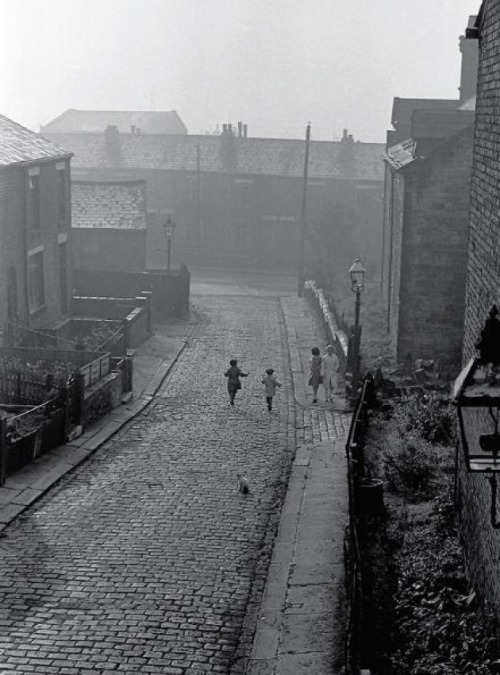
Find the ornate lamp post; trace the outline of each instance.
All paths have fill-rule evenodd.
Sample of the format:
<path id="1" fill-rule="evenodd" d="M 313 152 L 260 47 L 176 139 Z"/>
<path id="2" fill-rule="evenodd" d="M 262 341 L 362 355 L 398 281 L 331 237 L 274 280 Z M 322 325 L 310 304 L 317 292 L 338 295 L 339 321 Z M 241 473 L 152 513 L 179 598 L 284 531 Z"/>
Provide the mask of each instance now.
<path id="1" fill-rule="evenodd" d="M 167 271 L 170 272 L 171 266 L 171 241 L 174 234 L 175 229 L 176 225 L 172 220 L 170 215 L 169 215 L 166 222 L 163 225 L 167 242 Z"/>
<path id="2" fill-rule="evenodd" d="M 360 327 L 359 323 L 360 313 L 360 298 L 361 294 L 364 290 L 364 283 L 365 269 L 357 257 L 349 270 L 349 274 L 351 283 L 351 290 L 356 294 L 355 309 L 355 322 L 353 348 L 352 373 L 352 383 L 351 387 L 353 395 L 356 391 L 359 377 L 360 363 Z"/>

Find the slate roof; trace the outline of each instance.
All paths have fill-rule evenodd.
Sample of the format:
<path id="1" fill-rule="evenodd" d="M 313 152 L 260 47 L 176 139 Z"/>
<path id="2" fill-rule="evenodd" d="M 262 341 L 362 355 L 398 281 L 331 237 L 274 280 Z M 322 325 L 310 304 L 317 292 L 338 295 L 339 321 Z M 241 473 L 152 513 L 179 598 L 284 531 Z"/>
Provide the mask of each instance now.
<path id="1" fill-rule="evenodd" d="M 72 181 L 72 227 L 79 228 L 146 229 L 146 182 L 142 181 L 107 182 Z"/>
<path id="2" fill-rule="evenodd" d="M 74 152 L 73 168 L 103 168 L 108 167 L 136 169 L 152 169 L 197 172 L 197 147 L 200 153 L 200 171 L 206 172 L 233 173 L 251 175 L 255 174 L 288 177 L 299 177 L 303 175 L 304 167 L 305 141 L 301 140 L 252 138 L 186 135 L 182 136 L 119 135 L 119 146 L 107 150 L 104 134 L 56 134 L 56 138 Z M 384 144 L 372 143 L 312 141 L 310 146 L 309 163 L 309 177 L 326 179 L 383 180 L 383 159 Z"/>
<path id="3" fill-rule="evenodd" d="M 40 129 L 43 134 L 62 133 L 95 133 L 104 132 L 107 126 L 116 126 L 121 133 L 132 133 L 133 126 L 138 133 L 145 134 L 187 134 L 187 129 L 176 111 L 102 111 L 69 109 Z"/>
<path id="4" fill-rule="evenodd" d="M 67 158 L 71 156 L 71 152 L 64 149 L 57 144 L 22 126 L 0 114 L 0 166 L 5 166 L 26 163 L 32 163 L 46 160 Z"/>

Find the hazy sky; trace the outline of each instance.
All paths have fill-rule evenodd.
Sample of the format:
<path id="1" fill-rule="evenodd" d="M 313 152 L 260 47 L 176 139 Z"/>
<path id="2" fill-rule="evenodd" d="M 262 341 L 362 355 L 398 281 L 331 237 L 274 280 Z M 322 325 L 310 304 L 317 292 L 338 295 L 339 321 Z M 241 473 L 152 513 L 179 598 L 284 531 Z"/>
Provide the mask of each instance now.
<path id="1" fill-rule="evenodd" d="M 481 0 L 23 0 L 0 0 L 2 31 L 0 50 L 0 112 L 35 130 L 67 109 L 177 110 L 191 134 L 214 129 L 217 123 L 244 121 L 252 136 L 303 137 L 305 125 L 311 121 L 313 139 L 338 139 L 344 127 L 363 141 L 383 141 L 388 127 L 393 96 L 458 98 L 460 63 L 458 36 L 463 34 L 469 16 L 478 12 Z"/>

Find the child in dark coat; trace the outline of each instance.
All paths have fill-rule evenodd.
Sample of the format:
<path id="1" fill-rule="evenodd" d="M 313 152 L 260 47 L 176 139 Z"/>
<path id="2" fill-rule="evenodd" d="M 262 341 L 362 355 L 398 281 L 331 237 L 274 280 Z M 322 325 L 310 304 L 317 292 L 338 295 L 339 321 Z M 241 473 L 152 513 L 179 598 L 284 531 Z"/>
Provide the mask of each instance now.
<path id="1" fill-rule="evenodd" d="M 224 374 L 228 379 L 228 383 L 227 383 L 230 400 L 230 405 L 234 406 L 234 400 L 237 392 L 241 387 L 241 383 L 240 378 L 248 376 L 248 374 L 241 371 L 237 364 L 237 359 L 230 359 L 230 367 Z"/>

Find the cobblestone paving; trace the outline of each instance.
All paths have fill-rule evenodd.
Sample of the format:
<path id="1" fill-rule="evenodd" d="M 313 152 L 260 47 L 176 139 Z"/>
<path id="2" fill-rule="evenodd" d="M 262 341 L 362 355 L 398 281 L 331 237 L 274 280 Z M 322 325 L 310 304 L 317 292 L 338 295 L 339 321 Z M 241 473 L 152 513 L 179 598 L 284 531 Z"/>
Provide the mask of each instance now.
<path id="1" fill-rule="evenodd" d="M 66 478 L 11 527 L 0 541 L 0 673 L 74 674 L 81 673 L 226 673 L 234 671 L 245 614 L 268 523 L 279 509 L 279 499 L 295 445 L 295 407 L 279 300 L 272 298 L 209 297 L 198 303 L 202 321 L 155 403 L 104 446 L 88 462 Z M 223 373 L 231 356 L 239 357 L 242 368 L 250 372 L 233 410 L 229 406 Z M 284 386 L 277 396 L 276 411 L 270 415 L 265 408 L 261 382 L 262 369 L 273 365 Z M 304 435 L 337 433 L 331 412 L 315 411 L 305 416 Z M 236 472 L 242 468 L 251 483 L 251 494 L 245 497 L 237 491 Z"/>

